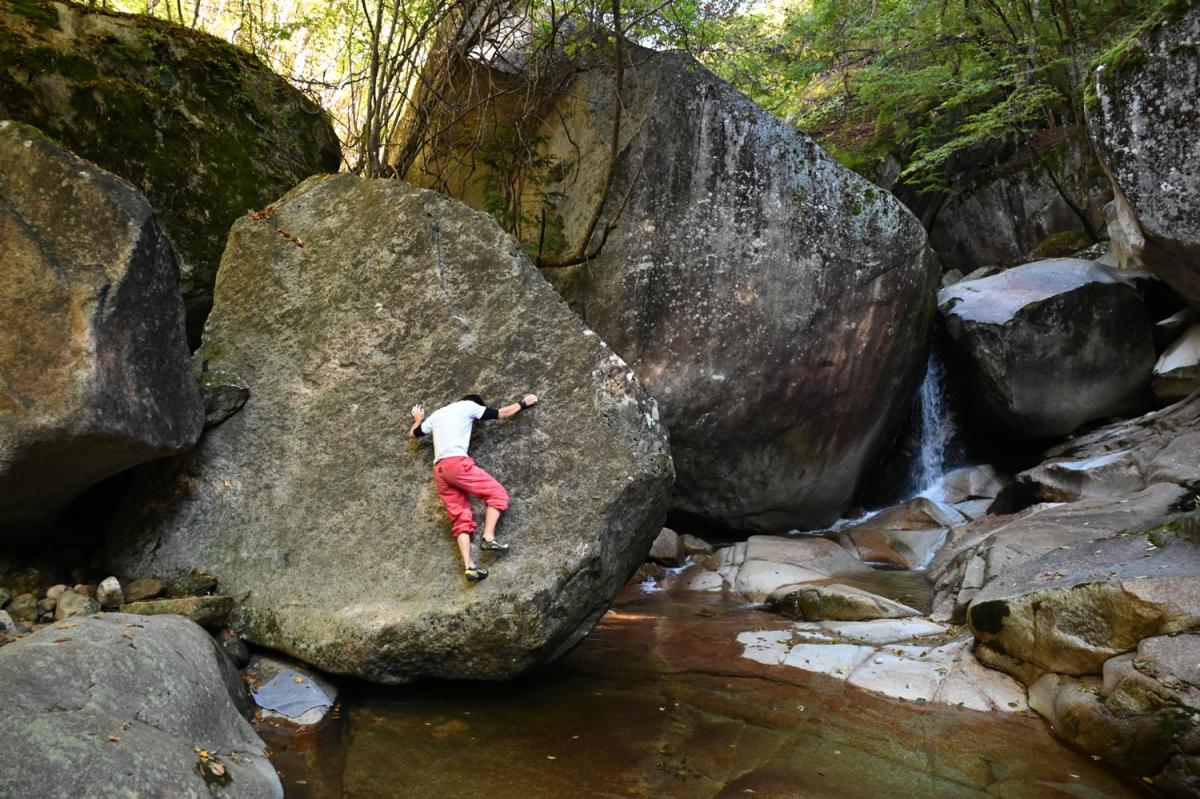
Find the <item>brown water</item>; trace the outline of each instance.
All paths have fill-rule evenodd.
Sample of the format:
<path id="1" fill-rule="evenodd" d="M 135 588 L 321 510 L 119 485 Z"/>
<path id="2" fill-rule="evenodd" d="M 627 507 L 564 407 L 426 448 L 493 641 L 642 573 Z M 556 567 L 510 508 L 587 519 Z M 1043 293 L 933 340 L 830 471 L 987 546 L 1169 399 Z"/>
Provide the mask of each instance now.
<path id="1" fill-rule="evenodd" d="M 348 692 L 341 716 L 314 734 L 295 735 L 265 730 L 290 798 L 367 799 L 399 797 L 526 799 L 613 797 L 865 798 L 870 797 L 1149 797 L 1142 784 L 1125 779 L 1053 740 L 1040 718 L 1021 714 L 992 714 L 890 700 L 790 668 L 765 666 L 743 658 L 735 636 L 744 630 L 780 628 L 787 623 L 772 615 L 709 595 L 664 592 L 647 595 L 631 586 L 583 644 L 544 673 L 510 684 L 429 684 L 396 689 L 360 686 Z"/>

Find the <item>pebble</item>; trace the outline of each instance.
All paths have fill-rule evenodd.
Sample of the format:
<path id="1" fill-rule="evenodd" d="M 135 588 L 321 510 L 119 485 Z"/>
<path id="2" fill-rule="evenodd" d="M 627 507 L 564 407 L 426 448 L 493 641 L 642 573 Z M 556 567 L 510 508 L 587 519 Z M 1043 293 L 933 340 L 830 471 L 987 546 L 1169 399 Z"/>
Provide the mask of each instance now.
<path id="1" fill-rule="evenodd" d="M 96 591 L 96 598 L 101 607 L 108 608 L 119 607 L 125 600 L 120 583 L 115 576 L 110 576 L 102 581 Z"/>
<path id="2" fill-rule="evenodd" d="M 57 584 L 48 589 L 45 596 L 49 599 L 57 600 L 64 593 L 69 589 L 65 584 Z"/>

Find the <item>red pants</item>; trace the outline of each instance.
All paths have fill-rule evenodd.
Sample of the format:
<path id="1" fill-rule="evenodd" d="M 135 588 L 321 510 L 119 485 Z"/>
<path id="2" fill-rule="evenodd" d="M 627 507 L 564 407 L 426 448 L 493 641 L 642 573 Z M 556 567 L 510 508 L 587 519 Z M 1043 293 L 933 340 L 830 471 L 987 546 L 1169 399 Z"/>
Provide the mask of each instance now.
<path id="1" fill-rule="evenodd" d="M 442 459 L 435 464 L 434 473 L 436 488 L 453 522 L 452 536 L 474 533 L 476 527 L 469 500 L 471 496 L 483 499 L 487 506 L 503 511 L 509 506 L 509 495 L 502 485 L 467 456 L 453 456 Z"/>

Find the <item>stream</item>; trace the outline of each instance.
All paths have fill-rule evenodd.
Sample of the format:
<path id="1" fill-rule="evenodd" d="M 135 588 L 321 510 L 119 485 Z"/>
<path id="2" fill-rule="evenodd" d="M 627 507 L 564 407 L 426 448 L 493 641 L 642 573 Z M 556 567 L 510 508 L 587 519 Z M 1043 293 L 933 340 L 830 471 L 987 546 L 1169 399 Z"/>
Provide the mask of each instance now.
<path id="1" fill-rule="evenodd" d="M 900 702 L 848 686 L 843 682 L 785 666 L 766 666 L 745 658 L 735 638 L 743 631 L 787 628 L 788 620 L 722 596 L 670 590 L 648 593 L 630 584 L 588 638 L 551 668 L 513 683 L 426 683 L 397 688 L 349 685 L 335 716 L 314 732 L 262 729 L 289 796 L 298 799 L 488 796 L 497 799 L 577 799 L 581 797 L 975 797 L 1150 797 L 1145 787 L 1058 743 L 1033 713 L 984 713 L 941 705 Z M 874 590 L 912 598 L 921 576 L 911 572 L 881 572 L 869 579 Z"/>

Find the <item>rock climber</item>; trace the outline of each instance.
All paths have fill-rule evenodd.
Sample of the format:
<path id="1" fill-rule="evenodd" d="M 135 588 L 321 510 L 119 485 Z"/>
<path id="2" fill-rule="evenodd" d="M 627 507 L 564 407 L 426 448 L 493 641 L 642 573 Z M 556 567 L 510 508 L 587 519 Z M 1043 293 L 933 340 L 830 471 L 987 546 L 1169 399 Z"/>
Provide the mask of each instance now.
<path id="1" fill-rule="evenodd" d="M 474 583 L 488 577 L 488 570 L 474 563 L 471 553 L 471 538 L 476 526 L 469 500 L 472 496 L 482 499 L 486 505 L 483 536 L 479 547 L 485 551 L 506 552 L 510 546 L 495 539 L 496 526 L 502 512 L 508 508 L 509 494 L 499 482 L 475 463 L 467 454 L 474 423 L 478 420 L 506 420 L 538 402 L 538 397 L 530 392 L 518 401 L 498 409 L 486 406 L 479 395 L 471 394 L 438 409 L 427 417 L 421 404 L 414 405 L 411 412 L 414 421 L 409 433 L 413 439 L 432 433 L 434 449 L 434 477 L 437 491 L 452 521 L 452 534 L 455 538 L 463 561 L 465 578 Z"/>

